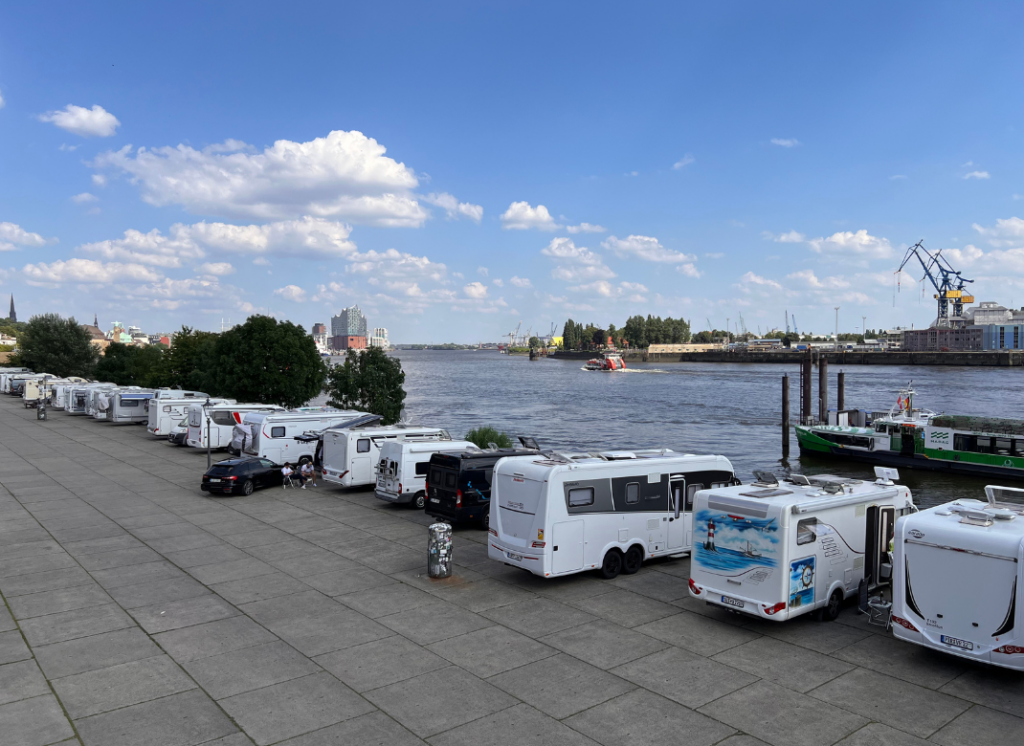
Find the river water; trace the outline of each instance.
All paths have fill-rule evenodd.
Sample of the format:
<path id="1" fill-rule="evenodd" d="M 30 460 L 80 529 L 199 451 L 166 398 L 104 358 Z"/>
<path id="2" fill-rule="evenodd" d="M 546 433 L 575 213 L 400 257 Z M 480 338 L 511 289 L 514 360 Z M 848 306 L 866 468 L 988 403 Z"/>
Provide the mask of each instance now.
<path id="1" fill-rule="evenodd" d="M 741 479 L 748 480 L 754 469 L 811 474 L 830 473 L 873 479 L 872 466 L 801 457 L 794 433 L 788 462 L 781 459 L 781 376 L 789 373 L 792 415 L 797 418 L 799 405 L 799 369 L 797 364 L 631 363 L 626 371 L 613 373 L 581 370 L 581 361 L 542 359 L 532 362 L 525 356 L 508 356 L 488 351 L 396 351 L 406 374 L 406 417 L 411 423 L 444 427 L 456 438 L 478 425 L 491 425 L 510 434 L 534 436 L 543 448 L 590 451 L 665 447 L 679 452 L 727 455 Z M 916 405 L 940 412 L 1020 418 L 1024 405 L 1021 369 L 920 366 L 832 366 L 829 372 L 830 405 L 835 408 L 836 372 L 846 371 L 845 407 L 887 411 L 896 400 L 899 389 L 913 379 Z M 984 498 L 983 487 L 994 480 L 903 470 L 900 481 L 911 488 L 918 504 L 926 507 L 960 497 Z M 816 397 L 817 369 L 813 370 Z"/>

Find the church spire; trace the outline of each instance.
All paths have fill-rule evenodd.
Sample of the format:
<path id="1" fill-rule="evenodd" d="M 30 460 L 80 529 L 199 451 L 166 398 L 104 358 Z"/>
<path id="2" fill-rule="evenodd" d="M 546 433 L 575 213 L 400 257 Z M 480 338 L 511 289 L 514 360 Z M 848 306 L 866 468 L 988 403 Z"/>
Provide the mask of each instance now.
<path id="1" fill-rule="evenodd" d="M 98 314 L 97 316 L 94 312 L 94 326 L 98 328 Z"/>
<path id="2" fill-rule="evenodd" d="M 11 296 L 10 305 L 9 320 L 12 322 L 17 322 L 17 314 L 16 314 L 14 298 L 12 292 Z"/>

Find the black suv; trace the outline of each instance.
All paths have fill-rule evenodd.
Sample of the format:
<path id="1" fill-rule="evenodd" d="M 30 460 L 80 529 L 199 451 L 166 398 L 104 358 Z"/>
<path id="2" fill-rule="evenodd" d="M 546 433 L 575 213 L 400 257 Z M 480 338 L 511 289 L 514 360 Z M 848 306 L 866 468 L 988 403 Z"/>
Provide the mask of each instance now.
<path id="1" fill-rule="evenodd" d="M 436 453 L 431 456 L 427 479 L 425 512 L 432 517 L 451 523 L 474 523 L 488 529 L 491 485 L 494 465 L 504 457 L 535 455 L 541 451 L 534 447 L 513 449 L 500 449 L 464 452 L 460 454 Z M 528 438 L 520 438 L 524 445 L 535 446 L 536 442 Z"/>
<path id="2" fill-rule="evenodd" d="M 225 459 L 213 465 L 202 477 L 201 490 L 213 494 L 237 494 L 250 495 L 257 488 L 283 485 L 282 467 L 267 459 L 252 457 Z"/>

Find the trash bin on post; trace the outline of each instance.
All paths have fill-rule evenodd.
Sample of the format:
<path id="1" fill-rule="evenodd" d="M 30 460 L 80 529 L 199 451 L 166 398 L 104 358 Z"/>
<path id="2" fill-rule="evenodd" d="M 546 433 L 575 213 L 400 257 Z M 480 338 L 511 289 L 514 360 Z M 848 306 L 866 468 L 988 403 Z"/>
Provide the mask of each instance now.
<path id="1" fill-rule="evenodd" d="M 428 531 L 428 573 L 430 578 L 451 578 L 453 557 L 452 526 L 445 523 L 436 523 L 429 526 Z"/>
<path id="2" fill-rule="evenodd" d="M 37 403 L 37 420 L 43 421 L 47 419 L 47 416 L 45 406 L 45 404 L 42 400 Z"/>

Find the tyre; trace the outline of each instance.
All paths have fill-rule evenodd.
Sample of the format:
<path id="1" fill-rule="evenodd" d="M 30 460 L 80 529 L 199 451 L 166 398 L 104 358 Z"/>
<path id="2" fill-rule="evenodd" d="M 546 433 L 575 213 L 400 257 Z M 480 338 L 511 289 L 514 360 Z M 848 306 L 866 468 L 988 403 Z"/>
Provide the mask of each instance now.
<path id="1" fill-rule="evenodd" d="M 409 504 L 409 507 L 416 510 L 423 510 L 425 506 L 425 494 L 421 492 L 416 494 Z"/>
<path id="2" fill-rule="evenodd" d="M 835 621 L 839 615 L 844 597 L 841 589 L 836 589 L 829 597 L 827 605 L 821 609 L 821 621 Z"/>
<path id="3" fill-rule="evenodd" d="M 479 521 L 479 526 L 485 531 L 489 531 L 489 511 L 485 513 Z"/>
<path id="4" fill-rule="evenodd" d="M 644 553 L 641 547 L 637 545 L 633 545 L 627 551 L 624 557 L 622 570 L 623 574 L 630 575 L 634 574 L 640 570 L 644 557 Z"/>
<path id="5" fill-rule="evenodd" d="M 623 555 L 618 549 L 612 549 L 607 552 L 602 563 L 601 571 L 602 577 L 609 580 L 616 578 L 621 572 L 623 568 Z"/>
<path id="6" fill-rule="evenodd" d="M 247 496 L 252 494 L 254 490 L 254 484 L 251 479 L 247 479 L 243 484 L 242 489 L 243 494 Z"/>

